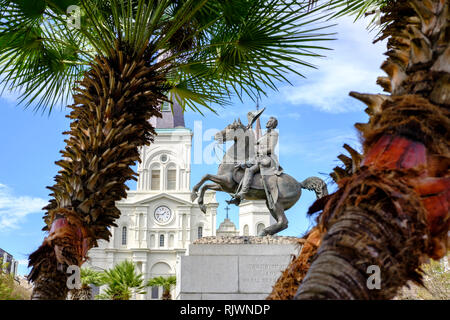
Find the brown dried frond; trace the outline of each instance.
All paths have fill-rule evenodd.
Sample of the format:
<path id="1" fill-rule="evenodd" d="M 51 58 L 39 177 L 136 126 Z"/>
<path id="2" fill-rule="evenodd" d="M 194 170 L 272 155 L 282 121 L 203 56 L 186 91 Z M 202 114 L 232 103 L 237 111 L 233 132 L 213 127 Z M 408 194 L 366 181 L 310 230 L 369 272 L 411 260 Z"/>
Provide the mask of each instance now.
<path id="1" fill-rule="evenodd" d="M 287 268 L 283 272 L 273 287 L 271 294 L 265 299 L 270 300 L 292 300 L 299 286 L 306 274 L 309 268 L 312 259 L 316 253 L 319 246 L 320 245 L 321 233 L 317 227 L 315 227 L 302 238 L 303 244 L 298 256 L 294 258 Z"/>

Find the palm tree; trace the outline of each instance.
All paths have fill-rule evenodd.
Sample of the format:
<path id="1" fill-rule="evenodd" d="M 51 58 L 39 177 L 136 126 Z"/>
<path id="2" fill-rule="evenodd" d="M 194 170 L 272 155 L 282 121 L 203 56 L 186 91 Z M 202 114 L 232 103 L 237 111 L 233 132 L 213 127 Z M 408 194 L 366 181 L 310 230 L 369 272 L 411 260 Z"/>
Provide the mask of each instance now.
<path id="1" fill-rule="evenodd" d="M 367 104 L 366 112 L 371 116 L 367 124 L 356 124 L 356 128 L 360 131 L 363 144 L 363 155 L 340 156 L 346 168 L 336 168 L 333 175 L 339 187 L 337 192 L 315 203 L 309 212 L 321 212 L 318 218 L 318 228 L 322 234 L 321 243 L 307 273 L 303 272 L 294 299 L 392 299 L 409 280 L 422 284 L 422 275 L 420 269 L 421 262 L 429 258 L 438 259 L 445 255 L 448 248 L 450 179 L 449 174 L 450 144 L 450 86 L 449 2 L 445 0 L 353 0 L 331 2 L 331 9 L 339 10 L 337 14 L 357 13 L 359 17 L 379 10 L 381 17 L 381 28 L 378 40 L 387 39 L 387 59 L 381 67 L 389 77 L 380 77 L 377 81 L 388 94 L 364 94 L 353 92 L 349 94 Z M 367 284 L 372 273 L 368 271 L 371 266 L 379 267 L 381 290 L 371 289 Z"/>
<path id="2" fill-rule="evenodd" d="M 95 271 L 89 268 L 81 268 L 80 274 L 81 282 L 81 289 L 73 289 L 69 291 L 69 296 L 71 300 L 92 300 L 92 287 L 89 285 L 99 286 L 103 285 L 104 280 L 104 276 L 102 272 Z"/>
<path id="3" fill-rule="evenodd" d="M 122 300 L 131 300 L 133 293 L 140 294 L 146 294 L 145 288 L 146 288 L 142 274 L 138 274 L 132 261 L 125 260 L 116 265 L 111 269 L 105 271 L 102 275 L 100 282 L 107 285 L 107 286 L 103 293 L 96 296 L 97 299 Z"/>
<path id="4" fill-rule="evenodd" d="M 170 292 L 172 288 L 172 287 L 176 285 L 176 276 L 172 276 L 166 277 L 159 276 L 151 279 L 148 281 L 147 286 L 151 287 L 155 286 L 159 287 L 159 286 L 163 287 L 163 291 L 162 300 L 172 300 L 172 297 Z"/>
<path id="5" fill-rule="evenodd" d="M 114 203 L 127 195 L 125 182 L 136 175 L 130 167 L 139 161 L 138 147 L 151 143 L 155 132 L 147 119 L 153 116 L 160 116 L 159 108 L 163 102 L 175 99 L 184 107 L 199 111 L 201 106 L 212 109 L 212 105 L 226 105 L 232 95 L 258 97 L 268 89 L 276 89 L 275 81 L 284 81 L 288 72 L 295 72 L 293 65 L 313 66 L 301 57 L 317 57 L 316 49 L 326 49 L 314 44 L 331 38 L 322 32 L 326 26 L 319 23 L 324 16 L 319 7 L 309 12 L 307 1 L 283 0 L 208 0 L 42 0 L 30 2 L 21 0 L 0 0 L 0 62 L 3 88 L 21 91 L 21 102 L 28 106 L 34 102 L 36 109 L 51 110 L 55 105 L 73 100 L 68 117 L 72 120 L 61 159 L 55 163 L 61 168 L 51 188 L 51 199 L 44 216 L 45 230 L 48 234 L 43 243 L 29 258 L 30 273 L 28 278 L 35 283 L 32 299 L 65 299 L 67 292 L 65 271 L 69 265 L 82 265 L 89 249 L 96 246 L 99 239 L 109 240 L 111 234 L 109 229 L 120 214 Z M 65 15 L 67 4 L 77 4 L 79 11 L 79 24 L 69 24 Z"/>

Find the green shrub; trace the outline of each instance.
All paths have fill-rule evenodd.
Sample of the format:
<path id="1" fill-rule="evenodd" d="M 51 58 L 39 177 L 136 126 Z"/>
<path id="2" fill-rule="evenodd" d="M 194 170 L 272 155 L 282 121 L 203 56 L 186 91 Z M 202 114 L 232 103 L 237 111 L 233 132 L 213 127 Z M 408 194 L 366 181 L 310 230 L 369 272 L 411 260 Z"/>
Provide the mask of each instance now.
<path id="1" fill-rule="evenodd" d="M 3 260 L 4 259 L 0 258 L 0 300 L 29 300 L 31 297 L 31 293 L 26 289 L 16 282 L 13 275 L 3 272 L 9 264 L 3 264 Z"/>

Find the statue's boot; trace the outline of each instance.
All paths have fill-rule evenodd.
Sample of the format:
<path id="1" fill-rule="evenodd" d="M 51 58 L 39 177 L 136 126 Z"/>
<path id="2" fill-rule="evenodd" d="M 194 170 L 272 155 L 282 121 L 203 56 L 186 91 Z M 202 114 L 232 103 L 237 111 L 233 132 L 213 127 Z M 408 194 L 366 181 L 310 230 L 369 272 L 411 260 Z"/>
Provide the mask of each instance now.
<path id="1" fill-rule="evenodd" d="M 244 175 L 242 183 L 242 187 L 240 191 L 236 194 L 234 194 L 234 198 L 240 201 L 244 198 L 246 194 L 249 190 L 253 178 L 253 174 L 251 170 L 246 170 Z"/>

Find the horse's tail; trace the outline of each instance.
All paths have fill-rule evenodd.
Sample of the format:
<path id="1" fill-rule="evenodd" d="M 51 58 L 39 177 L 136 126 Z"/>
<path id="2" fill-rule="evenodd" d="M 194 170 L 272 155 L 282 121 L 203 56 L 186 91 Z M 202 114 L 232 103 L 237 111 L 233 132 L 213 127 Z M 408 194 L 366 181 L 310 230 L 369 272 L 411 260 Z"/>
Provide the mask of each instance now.
<path id="1" fill-rule="evenodd" d="M 300 183 L 301 188 L 306 189 L 311 191 L 315 191 L 317 199 L 329 194 L 328 193 L 327 186 L 324 180 L 321 179 L 313 176 L 306 179 Z"/>

